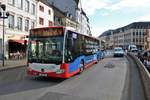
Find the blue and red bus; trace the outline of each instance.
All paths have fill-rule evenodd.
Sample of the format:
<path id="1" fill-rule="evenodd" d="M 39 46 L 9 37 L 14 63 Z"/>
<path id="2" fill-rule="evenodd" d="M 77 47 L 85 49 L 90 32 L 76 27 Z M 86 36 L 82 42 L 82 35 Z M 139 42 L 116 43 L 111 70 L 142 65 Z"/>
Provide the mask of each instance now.
<path id="1" fill-rule="evenodd" d="M 83 73 L 84 69 L 92 65 L 93 64 L 97 63 L 100 58 L 99 45 L 99 40 L 95 38 L 81 34 L 78 33 L 73 31 L 72 30 L 65 27 L 45 27 L 43 28 L 39 28 L 31 29 L 30 31 L 28 45 L 28 62 L 27 73 L 32 76 L 40 76 L 53 77 L 64 78 L 68 78 L 78 73 Z"/>

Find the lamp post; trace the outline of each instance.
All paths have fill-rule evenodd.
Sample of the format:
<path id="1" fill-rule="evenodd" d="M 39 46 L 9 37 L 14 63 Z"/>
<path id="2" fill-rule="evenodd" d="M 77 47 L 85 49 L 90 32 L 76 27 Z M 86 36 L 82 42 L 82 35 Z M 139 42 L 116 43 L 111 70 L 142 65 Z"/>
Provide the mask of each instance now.
<path id="1" fill-rule="evenodd" d="M 8 18 L 9 14 L 10 13 L 6 12 L 6 5 L 2 4 L 0 6 L 1 9 L 0 14 L 0 18 L 4 19 L 3 20 L 3 39 L 2 44 L 3 48 L 2 52 L 3 50 L 3 56 L 2 60 L 3 58 L 2 66 L 4 66 L 5 53 L 4 50 L 4 40 L 5 36 L 4 35 L 5 31 L 4 27 L 5 29 L 5 19 Z"/>

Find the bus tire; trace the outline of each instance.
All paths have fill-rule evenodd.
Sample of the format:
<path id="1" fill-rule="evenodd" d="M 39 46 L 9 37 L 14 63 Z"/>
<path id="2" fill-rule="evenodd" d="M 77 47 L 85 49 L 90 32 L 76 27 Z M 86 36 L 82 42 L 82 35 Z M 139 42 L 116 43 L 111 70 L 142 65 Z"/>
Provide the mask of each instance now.
<path id="1" fill-rule="evenodd" d="M 84 66 L 84 62 L 82 60 L 80 64 L 80 69 L 79 74 L 83 73 L 84 69 L 85 69 Z"/>

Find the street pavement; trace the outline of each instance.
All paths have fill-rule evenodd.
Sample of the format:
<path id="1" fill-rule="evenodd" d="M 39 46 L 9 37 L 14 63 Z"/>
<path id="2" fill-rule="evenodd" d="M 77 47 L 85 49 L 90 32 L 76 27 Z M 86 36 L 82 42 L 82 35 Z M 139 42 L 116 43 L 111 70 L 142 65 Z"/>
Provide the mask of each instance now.
<path id="1" fill-rule="evenodd" d="M 4 66 L 2 66 L 2 60 L 0 60 L 0 71 L 5 70 L 11 69 L 19 67 L 26 66 L 27 64 L 27 60 L 25 59 L 21 59 L 19 60 L 5 60 L 4 62 Z"/>
<path id="2" fill-rule="evenodd" d="M 19 77 L 16 81 L 15 79 L 8 82 L 8 80 L 3 82 L 0 82 L 0 88 L 1 86 L 0 93 L 0 100 L 28 100 L 119 100 L 121 99 L 125 83 L 126 76 L 127 70 L 127 61 L 125 57 L 123 58 L 106 58 L 102 60 L 97 64 L 85 70 L 82 74 L 76 75 L 75 76 L 65 80 L 46 78 L 32 78 L 26 75 L 25 71 L 21 72 L 19 75 L 23 76 L 19 79 Z M 13 75 L 13 73 L 17 73 L 19 71 L 15 68 L 14 71 L 9 73 Z M 19 69 L 20 71 L 26 69 Z M 24 73 L 24 75 L 20 74 Z"/>
<path id="3" fill-rule="evenodd" d="M 113 55 L 110 50 L 107 54 L 106 53 L 107 57 L 91 67 L 85 70 L 82 74 L 78 74 L 68 79 L 45 78 L 43 77 L 31 77 L 26 74 L 26 66 L 22 67 L 18 67 L 14 69 L 3 71 L 0 72 L 0 100 L 145 100 L 145 95 L 143 90 L 143 86 L 140 77 L 140 73 L 139 75 L 138 69 L 134 63 L 131 58 L 121 57 L 115 58 L 111 56 Z"/>

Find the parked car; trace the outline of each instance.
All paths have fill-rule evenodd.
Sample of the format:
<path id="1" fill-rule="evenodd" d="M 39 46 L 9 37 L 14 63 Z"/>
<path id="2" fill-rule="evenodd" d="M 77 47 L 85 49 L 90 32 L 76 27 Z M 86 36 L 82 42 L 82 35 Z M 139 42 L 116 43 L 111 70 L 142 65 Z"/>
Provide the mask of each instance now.
<path id="1" fill-rule="evenodd" d="M 141 61 L 150 72 L 150 50 L 148 51 L 144 51 L 138 55 L 138 56 Z"/>
<path id="2" fill-rule="evenodd" d="M 114 50 L 114 57 L 123 57 L 124 56 L 124 52 L 122 48 L 120 47 L 115 47 Z"/>

